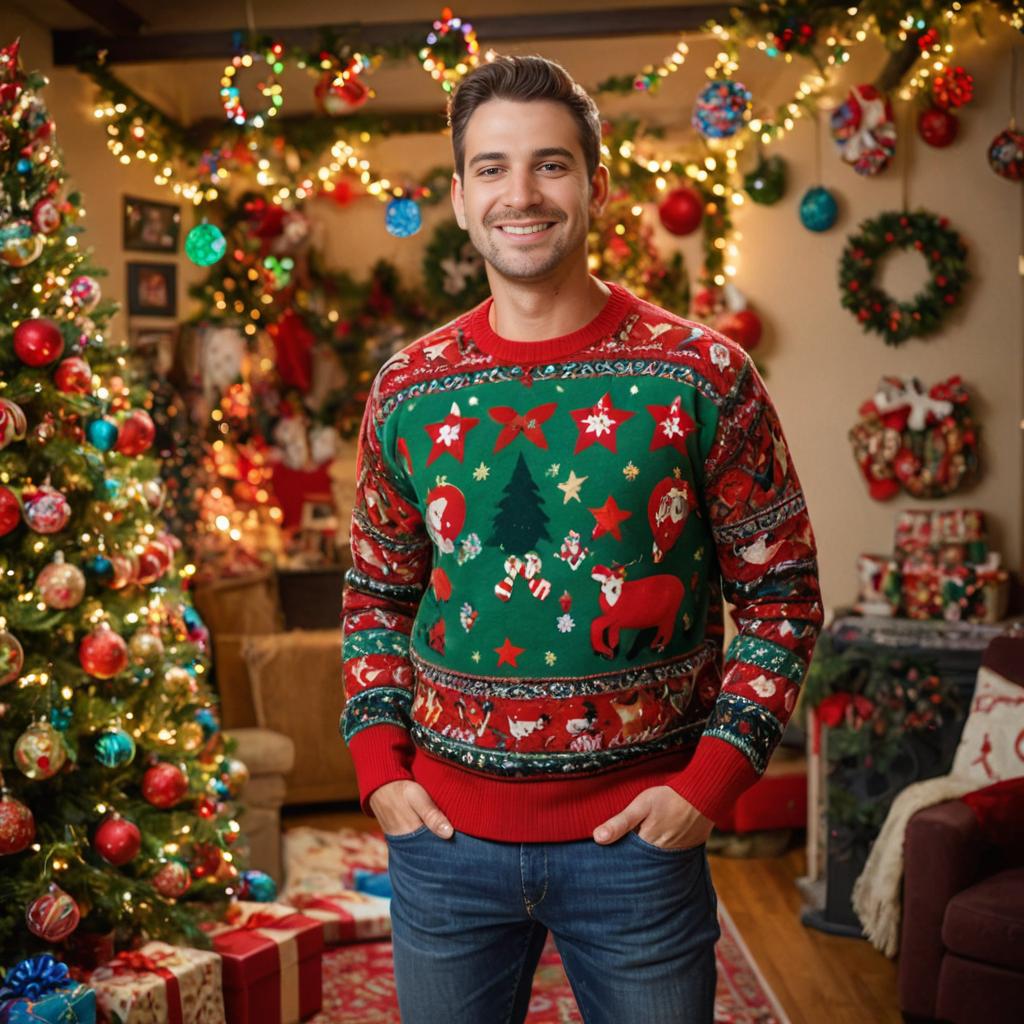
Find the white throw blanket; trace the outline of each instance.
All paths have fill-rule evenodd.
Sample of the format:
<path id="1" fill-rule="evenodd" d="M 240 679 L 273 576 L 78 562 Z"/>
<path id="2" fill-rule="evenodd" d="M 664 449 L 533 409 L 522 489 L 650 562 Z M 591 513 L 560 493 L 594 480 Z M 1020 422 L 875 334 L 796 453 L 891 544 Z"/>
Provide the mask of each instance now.
<path id="1" fill-rule="evenodd" d="M 898 951 L 901 920 L 901 887 L 904 864 L 904 842 L 907 824 L 918 811 L 950 799 L 956 799 L 985 785 L 975 777 L 948 775 L 911 784 L 896 797 L 852 892 L 852 905 L 862 924 L 865 934 L 871 943 L 888 957 L 894 957 Z"/>

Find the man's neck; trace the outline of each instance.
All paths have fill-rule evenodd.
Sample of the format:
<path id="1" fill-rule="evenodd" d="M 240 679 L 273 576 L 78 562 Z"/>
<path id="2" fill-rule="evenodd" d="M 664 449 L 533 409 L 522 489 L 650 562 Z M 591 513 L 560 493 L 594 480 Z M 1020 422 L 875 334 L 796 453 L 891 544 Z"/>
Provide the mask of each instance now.
<path id="1" fill-rule="evenodd" d="M 609 288 L 586 271 L 573 267 L 570 272 L 533 282 L 511 281 L 496 274 L 489 274 L 493 301 L 489 315 L 490 327 L 500 336 L 509 340 L 538 341 L 564 336 L 585 326 L 601 312 L 610 293 Z"/>

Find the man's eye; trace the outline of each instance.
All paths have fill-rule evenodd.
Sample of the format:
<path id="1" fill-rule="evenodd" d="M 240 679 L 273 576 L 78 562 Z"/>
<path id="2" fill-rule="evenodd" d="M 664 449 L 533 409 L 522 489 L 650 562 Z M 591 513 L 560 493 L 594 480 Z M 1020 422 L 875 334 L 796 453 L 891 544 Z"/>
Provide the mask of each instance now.
<path id="1" fill-rule="evenodd" d="M 487 167 L 489 168 L 484 168 L 479 172 L 481 176 L 494 176 L 502 170 L 498 167 Z M 493 174 L 490 172 L 496 172 Z"/>
<path id="2" fill-rule="evenodd" d="M 556 163 L 546 163 L 540 166 L 542 170 L 561 171 L 565 169 L 563 165 Z"/>

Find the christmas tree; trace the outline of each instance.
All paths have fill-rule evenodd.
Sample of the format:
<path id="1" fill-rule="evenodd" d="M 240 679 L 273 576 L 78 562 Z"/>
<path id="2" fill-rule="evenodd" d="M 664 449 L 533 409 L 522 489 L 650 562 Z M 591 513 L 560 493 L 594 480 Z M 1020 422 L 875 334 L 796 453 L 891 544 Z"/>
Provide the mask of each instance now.
<path id="1" fill-rule="evenodd" d="M 62 159 L 40 90 L 46 80 L 20 71 L 16 43 L 0 51 L 0 304 L 0 608 L 0 948 L 9 967 L 16 957 L 42 951 L 74 956 L 71 947 L 129 942 L 139 935 L 203 945 L 198 921 L 214 915 L 238 884 L 233 846 L 239 832 L 233 800 L 246 777 L 245 766 L 229 756 L 206 679 L 208 634 L 181 588 L 189 573 L 157 514 L 164 495 L 159 462 L 149 454 L 155 432 L 142 395 L 132 388 L 123 351 L 110 348 L 103 335 L 114 304 L 104 301 L 87 253 L 80 248 L 80 198 L 62 195 Z"/>
<path id="2" fill-rule="evenodd" d="M 497 544 L 510 554 L 525 555 L 536 547 L 537 542 L 542 539 L 551 540 L 547 530 L 548 519 L 539 490 L 521 453 L 509 480 L 504 489 L 493 523 L 493 533 L 487 544 Z"/>

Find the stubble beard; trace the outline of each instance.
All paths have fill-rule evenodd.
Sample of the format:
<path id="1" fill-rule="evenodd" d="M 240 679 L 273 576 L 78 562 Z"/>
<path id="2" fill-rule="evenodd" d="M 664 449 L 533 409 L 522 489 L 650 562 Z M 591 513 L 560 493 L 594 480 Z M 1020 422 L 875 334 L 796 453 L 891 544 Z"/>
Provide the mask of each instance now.
<path id="1" fill-rule="evenodd" d="M 585 222 L 581 222 L 578 229 L 571 235 L 559 234 L 551 245 L 544 252 L 510 251 L 502 249 L 500 241 L 485 220 L 482 224 L 471 224 L 468 229 L 470 241 L 491 269 L 503 277 L 511 280 L 525 281 L 543 278 L 563 264 L 569 255 L 581 246 L 585 246 L 588 228 Z M 514 219 L 505 217 L 495 217 L 492 221 Z M 564 224 L 564 218 L 553 218 L 560 224 Z M 540 215 L 522 219 L 543 219 Z"/>

